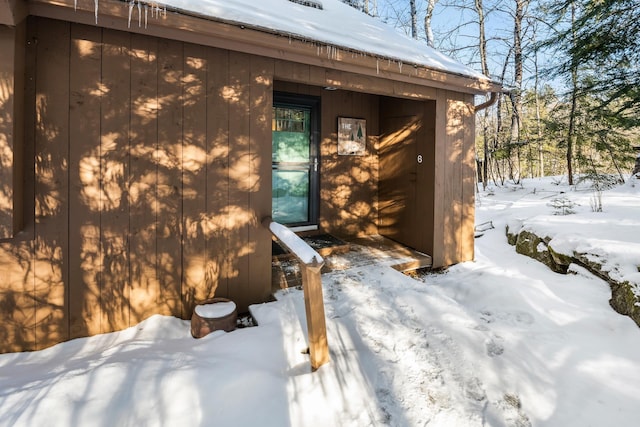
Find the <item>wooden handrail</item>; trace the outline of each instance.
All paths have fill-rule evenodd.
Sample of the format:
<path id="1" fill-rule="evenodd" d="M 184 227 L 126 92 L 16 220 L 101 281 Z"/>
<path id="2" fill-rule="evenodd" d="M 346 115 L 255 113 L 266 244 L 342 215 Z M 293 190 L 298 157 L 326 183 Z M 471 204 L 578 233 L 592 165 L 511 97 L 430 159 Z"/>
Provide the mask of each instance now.
<path id="1" fill-rule="evenodd" d="M 302 239 L 286 226 L 273 221 L 271 217 L 264 217 L 262 223 L 294 256 L 300 262 L 307 324 L 310 357 L 312 370 L 316 370 L 321 366 L 329 362 L 329 355 L 321 278 L 321 269 L 324 264 L 323 258 Z"/>

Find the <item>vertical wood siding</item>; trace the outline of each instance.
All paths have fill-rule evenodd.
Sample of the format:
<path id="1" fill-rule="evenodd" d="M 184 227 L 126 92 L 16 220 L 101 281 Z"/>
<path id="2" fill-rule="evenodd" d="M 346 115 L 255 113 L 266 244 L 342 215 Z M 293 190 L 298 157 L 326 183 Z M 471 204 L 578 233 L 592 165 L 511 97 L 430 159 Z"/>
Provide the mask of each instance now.
<path id="1" fill-rule="evenodd" d="M 0 266 L 7 266 L 0 270 L 2 277 L 0 289 L 0 312 L 7 310 L 13 314 L 0 319 L 7 326 L 0 329 L 0 343 L 4 343 L 9 349 L 18 350 L 23 348 L 32 349 L 35 335 L 35 302 L 33 298 L 34 279 L 33 268 L 32 243 L 26 232 L 19 233 L 23 225 L 23 208 L 27 209 L 24 202 L 23 174 L 31 172 L 33 167 L 24 167 L 24 156 L 26 151 L 23 146 L 24 115 L 20 113 L 24 108 L 24 100 L 25 64 L 32 59 L 27 57 L 24 48 L 26 41 L 26 26 L 23 22 L 14 27 L 0 27 L 0 92 L 0 239 L 8 239 L 0 244 Z"/>
<path id="2" fill-rule="evenodd" d="M 364 236 L 378 233 L 378 146 L 379 124 L 379 96 L 363 93 L 339 90 L 337 91 L 323 91 L 322 103 L 321 180 L 321 214 L 320 219 L 322 227 L 337 235 L 348 236 Z M 366 119 L 367 140 L 364 155 L 353 156 L 337 155 L 337 130 L 339 117 L 345 117 Z"/>
<path id="3" fill-rule="evenodd" d="M 182 62 L 173 66 L 183 72 L 178 77 L 177 82 L 183 81 L 182 102 L 183 107 L 181 116 L 184 141 L 176 141 L 177 135 L 167 138 L 166 147 L 176 147 L 174 154 L 166 157 L 181 159 L 182 185 L 182 206 L 167 205 L 168 210 L 178 211 L 182 209 L 182 225 L 184 244 L 182 248 L 182 266 L 183 278 L 182 285 L 194 296 L 185 298 L 185 314 L 191 311 L 194 300 L 210 297 L 215 289 L 210 289 L 216 280 L 206 282 L 206 239 L 199 214 L 206 212 L 207 186 L 207 103 L 206 99 L 207 85 L 207 70 L 210 63 L 206 63 L 206 48 L 194 45 L 184 45 L 184 55 L 179 55 Z M 162 234 L 168 247 L 175 246 L 171 241 L 176 234 L 170 230 L 174 227 L 169 224 Z M 179 187 L 180 177 L 175 176 L 175 185 L 169 185 L 166 192 L 172 192 L 171 188 Z M 167 87 L 167 96 L 171 93 L 170 87 L 176 85 L 169 83 Z M 171 265 L 173 260 L 168 260 L 167 266 Z M 181 289 L 177 280 L 177 291 Z M 171 218 L 170 214 L 162 217 Z M 173 200 L 180 200 L 174 196 Z M 179 292 L 177 296 L 180 302 Z"/>
<path id="4" fill-rule="evenodd" d="M 35 36 L 36 64 L 47 64 L 37 68 L 35 78 L 31 83 L 36 85 L 35 94 L 35 214 L 34 265 L 35 280 L 33 297 L 36 303 L 35 320 L 35 348 L 42 348 L 50 344 L 70 338 L 69 303 L 70 297 L 65 285 L 69 283 L 69 246 L 70 224 L 69 220 L 70 198 L 70 125 L 70 81 L 69 77 L 70 47 L 70 25 L 62 22 L 51 22 L 46 31 L 41 33 L 39 28 Z"/>
<path id="5" fill-rule="evenodd" d="M 231 297 L 243 311 L 250 303 L 266 301 L 270 292 L 270 235 L 259 223 L 271 211 L 270 170 L 273 61 L 208 47 L 51 20 L 36 19 L 28 31 L 34 43 L 31 54 L 35 72 L 25 91 L 34 97 L 27 101 L 27 136 L 35 166 L 32 195 L 35 201 L 31 237 L 0 244 L 0 263 L 5 280 L 0 285 L 0 352 L 43 348 L 68 339 L 126 328 L 155 313 L 189 317 L 196 302 L 214 295 Z"/>
<path id="6" fill-rule="evenodd" d="M 475 183 L 473 175 L 475 169 L 474 158 L 474 126 L 473 97 L 447 91 L 439 91 L 436 116 L 436 152 L 435 157 L 434 240 L 433 267 L 445 266 L 474 259 L 474 197 Z"/>
<path id="7" fill-rule="evenodd" d="M 463 122 L 463 154 L 461 163 L 462 173 L 462 197 L 461 228 L 460 239 L 458 243 L 459 251 L 457 262 L 461 262 L 473 260 L 475 256 L 475 252 L 474 248 L 475 244 L 475 208 L 476 180 L 477 175 L 476 168 L 475 135 L 475 124 L 474 97 L 471 95 L 466 95 L 458 101 Z"/>
<path id="8" fill-rule="evenodd" d="M 22 142 L 24 138 L 24 115 L 20 113 L 24 109 L 25 39 L 26 24 L 22 22 L 16 26 L 10 27 L 0 26 L 0 88 L 0 239 L 6 239 L 13 238 L 23 226 L 23 187 L 24 163 Z"/>
<path id="9" fill-rule="evenodd" d="M 260 224 L 263 217 L 271 214 L 271 112 L 274 90 L 321 96 L 321 192 L 320 225 L 324 230 L 344 237 L 378 233 L 379 138 L 382 104 L 393 98 L 425 100 L 423 114 L 428 119 L 427 144 L 426 201 L 419 210 L 435 267 L 473 259 L 473 129 L 472 96 L 421 87 L 209 47 L 52 20 L 32 18 L 27 28 L 24 147 L 25 159 L 24 226 L 21 232 L 0 244 L 0 352 L 39 349 L 72 338 L 123 329 L 157 313 L 189 318 L 196 302 L 215 295 L 234 299 L 242 311 L 250 304 L 267 300 L 270 293 L 271 236 Z M 341 116 L 367 119 L 367 148 L 365 156 L 337 156 L 337 118 Z M 340 86 L 338 91 L 323 91 L 323 86 Z"/>
<path id="10" fill-rule="evenodd" d="M 109 88 L 108 96 L 101 96 L 101 118 L 100 159 L 102 208 L 100 212 L 101 269 L 101 295 L 100 300 L 101 322 L 101 330 L 105 332 L 116 330 L 118 325 L 130 325 L 129 298 L 130 300 L 129 255 L 130 205 L 126 190 L 130 181 L 130 155 L 129 150 L 130 120 L 123 120 L 122 117 L 131 117 L 131 104 L 129 100 L 131 84 L 131 62 L 130 58 L 131 38 L 128 34 L 117 32 L 104 32 L 102 42 L 102 70 L 101 83 L 104 88 Z"/>
<path id="11" fill-rule="evenodd" d="M 0 26 L 0 55 L 3 59 L 0 63 L 0 166 L 0 213 L 0 239 L 5 239 L 13 237 L 14 207 L 13 199 L 14 195 L 14 172 L 16 165 L 14 160 L 15 146 L 14 128 L 15 104 L 16 95 L 15 88 L 16 63 L 15 59 L 17 35 L 14 28 Z"/>

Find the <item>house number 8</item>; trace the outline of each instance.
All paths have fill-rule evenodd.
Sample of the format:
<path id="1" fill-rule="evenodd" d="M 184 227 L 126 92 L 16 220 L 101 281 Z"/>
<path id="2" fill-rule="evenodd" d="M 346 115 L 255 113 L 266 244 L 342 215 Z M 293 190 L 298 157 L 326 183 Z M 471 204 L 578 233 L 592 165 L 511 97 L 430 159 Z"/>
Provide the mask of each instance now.
<path id="1" fill-rule="evenodd" d="M 418 165 L 419 163 L 420 165 L 423 161 L 423 157 L 422 155 L 418 155 L 417 158 Z"/>

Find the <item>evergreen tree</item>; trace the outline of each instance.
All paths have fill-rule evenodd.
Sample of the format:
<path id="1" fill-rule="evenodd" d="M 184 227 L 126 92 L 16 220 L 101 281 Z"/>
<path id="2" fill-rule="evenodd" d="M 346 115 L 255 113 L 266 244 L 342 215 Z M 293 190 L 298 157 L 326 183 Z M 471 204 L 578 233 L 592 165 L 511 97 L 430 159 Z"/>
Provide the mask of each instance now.
<path id="1" fill-rule="evenodd" d="M 592 77 L 589 84 L 581 88 L 582 93 L 599 94 L 600 99 L 599 108 L 615 104 L 618 112 L 626 117 L 625 126 L 631 127 L 639 125 L 640 109 L 640 15 L 638 8 L 638 0 L 564 0 L 554 3 L 549 9 L 558 24 L 575 3 L 577 15 L 574 23 L 571 27 L 556 33 L 545 45 L 559 48 L 567 54 L 565 62 L 560 64 L 559 72 L 566 74 L 570 72 L 573 66 L 577 63 Z M 618 103 L 621 98 L 624 102 Z"/>

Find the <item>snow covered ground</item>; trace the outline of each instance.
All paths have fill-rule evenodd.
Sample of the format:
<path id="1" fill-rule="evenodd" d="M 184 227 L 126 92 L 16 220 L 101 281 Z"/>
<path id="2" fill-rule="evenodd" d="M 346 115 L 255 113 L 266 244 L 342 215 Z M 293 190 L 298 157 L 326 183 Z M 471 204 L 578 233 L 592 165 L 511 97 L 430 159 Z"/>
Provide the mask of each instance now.
<path id="1" fill-rule="evenodd" d="M 168 317 L 155 316 L 125 331 L 72 341 L 38 352 L 0 355 L 0 426 L 365 426 L 369 425 L 412 426 L 637 426 L 640 419 L 640 328 L 608 307 L 609 285 L 576 267 L 577 275 L 557 275 L 535 260 L 519 255 L 506 242 L 505 225 L 516 221 L 545 229 L 550 236 L 597 250 L 629 278 L 640 261 L 640 222 L 637 218 L 640 204 L 640 182 L 632 182 L 602 194 L 603 213 L 591 212 L 589 200 L 593 191 L 570 188 L 547 179 L 494 188 L 477 196 L 477 223 L 491 221 L 495 227 L 476 240 L 476 261 L 414 279 L 383 265 L 359 265 L 323 275 L 331 362 L 312 374 L 306 353 L 303 294 L 296 288 L 279 293 L 277 302 L 253 307 L 259 326 L 226 333 L 219 331 L 197 341 L 190 337 L 188 322 Z M 548 202 L 560 195 L 580 204 L 573 215 L 555 216 Z M 353 254 L 344 254 L 343 264 L 348 265 Z"/>

